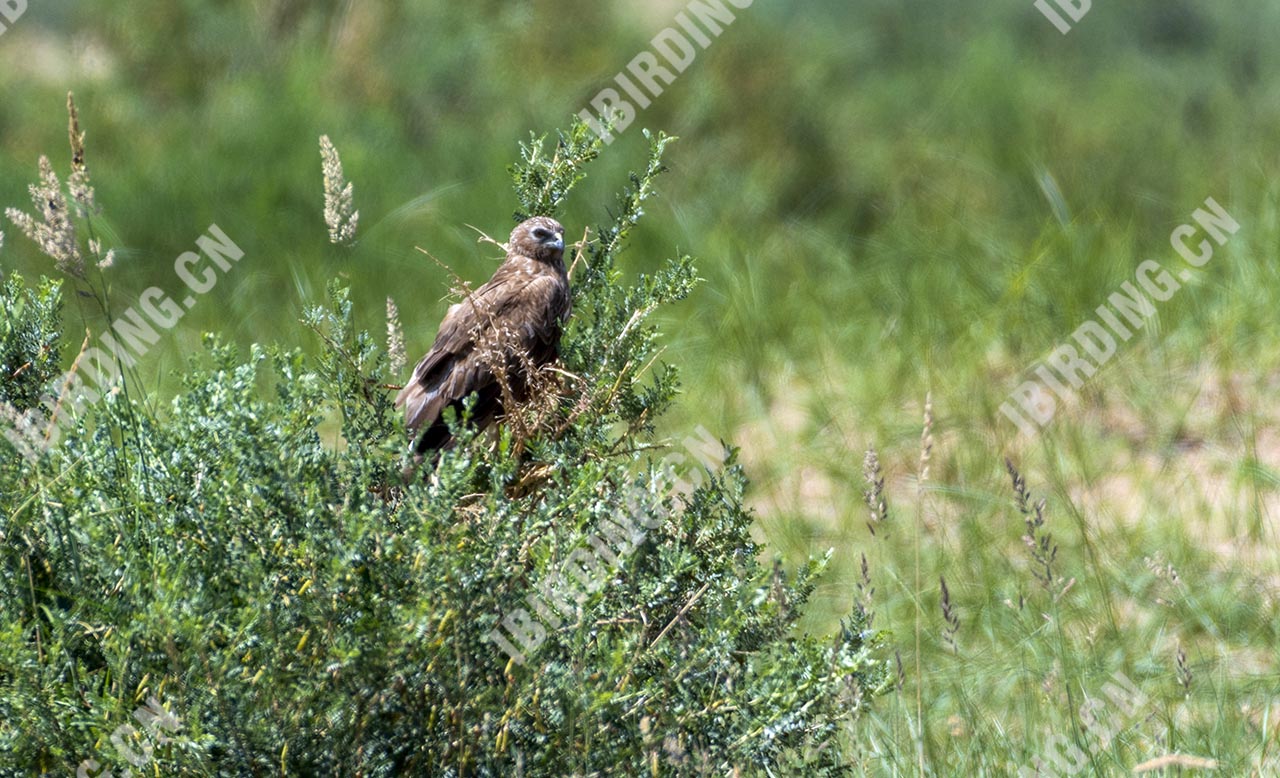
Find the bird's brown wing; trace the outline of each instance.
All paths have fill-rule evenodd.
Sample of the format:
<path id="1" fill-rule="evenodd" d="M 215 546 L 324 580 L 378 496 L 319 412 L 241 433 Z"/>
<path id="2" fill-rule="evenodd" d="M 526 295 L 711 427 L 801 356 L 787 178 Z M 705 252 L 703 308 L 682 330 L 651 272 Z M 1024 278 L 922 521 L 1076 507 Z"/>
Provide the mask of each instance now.
<path id="1" fill-rule="evenodd" d="M 462 302 L 452 306 L 446 315 L 431 351 L 416 366 L 411 381 L 398 395 L 395 405 L 406 407 L 406 426 L 412 431 L 436 423 L 445 408 L 475 392 L 484 393 L 497 382 L 493 370 L 494 355 L 477 349 L 477 342 L 495 345 L 508 356 L 523 354 L 538 364 L 554 358 L 561 317 L 568 311 L 568 292 L 553 274 L 530 277 L 521 273 L 515 265 L 508 263 L 500 267 L 491 280 Z"/>

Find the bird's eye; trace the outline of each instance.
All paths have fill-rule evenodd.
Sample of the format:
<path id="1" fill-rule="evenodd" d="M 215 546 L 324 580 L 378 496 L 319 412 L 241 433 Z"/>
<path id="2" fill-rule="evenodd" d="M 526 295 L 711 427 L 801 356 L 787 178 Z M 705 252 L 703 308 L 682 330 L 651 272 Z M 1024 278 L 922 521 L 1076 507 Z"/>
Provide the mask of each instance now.
<path id="1" fill-rule="evenodd" d="M 550 237 L 550 233 L 546 229 L 542 228 L 538 228 L 533 231 L 533 236 L 540 241 L 548 239 Z"/>

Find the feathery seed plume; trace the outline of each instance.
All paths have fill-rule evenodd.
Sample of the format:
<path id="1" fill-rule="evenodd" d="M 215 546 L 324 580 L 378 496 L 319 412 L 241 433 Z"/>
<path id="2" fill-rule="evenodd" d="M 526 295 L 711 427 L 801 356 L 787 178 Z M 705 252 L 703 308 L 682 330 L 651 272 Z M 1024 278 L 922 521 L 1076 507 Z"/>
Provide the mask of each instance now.
<path id="1" fill-rule="evenodd" d="M 354 209 L 353 196 L 353 184 L 346 181 L 338 152 L 327 135 L 322 135 L 320 139 L 325 202 L 324 217 L 329 230 L 330 242 L 336 245 L 349 246 L 354 245 L 359 216 L 359 212 Z"/>
<path id="2" fill-rule="evenodd" d="M 96 239 L 89 239 L 88 246 L 90 254 L 99 259 L 96 265 L 99 269 L 108 269 L 114 265 L 114 259 L 115 249 L 109 249 L 104 256 L 102 249 L 101 242 Z"/>
<path id="3" fill-rule="evenodd" d="M 22 232 L 37 245 L 42 252 L 54 260 L 58 269 L 78 278 L 84 278 L 84 262 L 77 242 L 76 231 L 70 217 L 68 203 L 62 191 L 60 182 L 47 157 L 41 156 L 39 160 L 40 183 L 28 186 L 35 212 L 42 218 L 38 221 L 32 215 L 15 208 L 8 208 L 5 212 L 9 220 Z"/>
<path id="4" fill-rule="evenodd" d="M 68 188 L 81 216 L 101 212 L 96 203 L 94 190 L 90 183 L 89 175 L 85 161 L 84 134 L 80 127 L 77 110 L 72 92 L 68 92 L 67 107 L 69 117 L 68 130 L 70 144 L 72 152 L 72 171 L 68 179 Z"/>
<path id="5" fill-rule="evenodd" d="M 870 512 L 870 520 L 867 525 L 872 535 L 876 535 L 876 526 L 885 521 L 888 517 L 887 505 L 883 495 L 884 491 L 884 478 L 876 450 L 872 447 L 867 450 L 864 461 L 864 476 L 868 486 L 864 493 L 864 500 Z"/>
<path id="6" fill-rule="evenodd" d="M 405 342 L 398 314 L 398 310 L 392 298 L 388 296 L 387 304 L 388 353 L 393 374 L 401 374 L 407 364 Z"/>

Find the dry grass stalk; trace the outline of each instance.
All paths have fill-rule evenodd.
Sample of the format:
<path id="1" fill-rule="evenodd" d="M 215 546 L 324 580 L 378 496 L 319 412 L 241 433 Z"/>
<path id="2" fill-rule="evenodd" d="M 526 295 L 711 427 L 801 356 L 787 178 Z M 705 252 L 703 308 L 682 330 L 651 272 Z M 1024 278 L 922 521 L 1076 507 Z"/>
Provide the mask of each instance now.
<path id="1" fill-rule="evenodd" d="M 85 157 L 84 134 L 79 123 L 78 113 L 72 92 L 68 92 L 67 101 L 69 141 L 72 153 L 71 173 L 68 179 L 68 188 L 81 216 L 96 214 L 100 211 L 96 203 L 94 190 L 90 183 Z"/>
<path id="2" fill-rule="evenodd" d="M 958 609 L 952 601 L 945 577 L 940 576 L 941 598 L 941 607 L 944 618 L 945 626 L 943 630 L 943 641 L 952 647 L 953 652 L 958 653 L 958 647 L 956 639 L 960 625 Z"/>
<path id="3" fill-rule="evenodd" d="M 1152 759 L 1135 766 L 1132 771 L 1136 774 L 1145 773 L 1172 767 L 1213 770 L 1217 769 L 1218 765 L 1217 760 L 1188 755 L 1172 754 Z"/>
<path id="4" fill-rule="evenodd" d="M 865 552 L 861 556 L 860 578 L 856 584 L 859 594 L 855 605 L 860 613 L 864 617 L 867 629 L 871 629 L 874 623 L 875 613 L 873 609 L 874 596 L 875 592 L 869 571 L 869 564 Z"/>
<path id="5" fill-rule="evenodd" d="M 1193 679 L 1193 674 L 1189 666 L 1187 656 L 1180 640 L 1176 647 L 1175 658 L 1177 670 L 1177 675 L 1179 683 L 1183 688 L 1186 694 L 1190 694 L 1190 690 Z"/>
<path id="6" fill-rule="evenodd" d="M 1047 504 L 1044 499 L 1033 502 L 1024 478 L 1010 460 L 1006 459 L 1006 468 L 1011 477 L 1018 510 L 1023 514 L 1026 530 L 1023 540 L 1030 551 L 1034 563 L 1033 576 L 1047 589 L 1052 589 L 1056 580 L 1052 565 L 1056 559 L 1058 548 L 1052 541 L 1052 536 L 1045 528 L 1044 510 Z"/>
<path id="7" fill-rule="evenodd" d="M 864 477 L 869 487 L 864 491 L 864 500 L 870 512 L 870 518 L 867 526 L 873 536 L 876 535 L 876 527 L 885 522 L 888 518 L 887 504 L 884 498 L 884 479 L 876 450 L 873 446 L 867 450 L 864 461 Z"/>

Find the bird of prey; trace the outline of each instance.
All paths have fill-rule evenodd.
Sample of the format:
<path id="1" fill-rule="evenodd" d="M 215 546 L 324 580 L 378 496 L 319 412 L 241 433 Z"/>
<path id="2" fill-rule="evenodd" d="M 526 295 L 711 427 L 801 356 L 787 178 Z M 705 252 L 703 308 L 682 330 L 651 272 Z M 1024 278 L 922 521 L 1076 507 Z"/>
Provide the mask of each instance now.
<path id="1" fill-rule="evenodd" d="M 461 418 L 463 400 L 473 394 L 477 395 L 470 422 L 480 430 L 488 426 L 504 413 L 504 398 L 519 403 L 527 398 L 530 372 L 556 359 L 562 328 L 571 311 L 570 290 L 564 260 L 564 228 L 552 218 L 534 217 L 516 227 L 510 237 L 505 260 L 487 283 L 447 310 L 432 348 L 415 367 L 412 378 L 396 398 L 396 406 L 405 408 L 407 429 L 418 437 L 413 449 L 419 457 L 447 447 L 452 439 L 444 418 L 445 408 L 454 407 Z"/>

